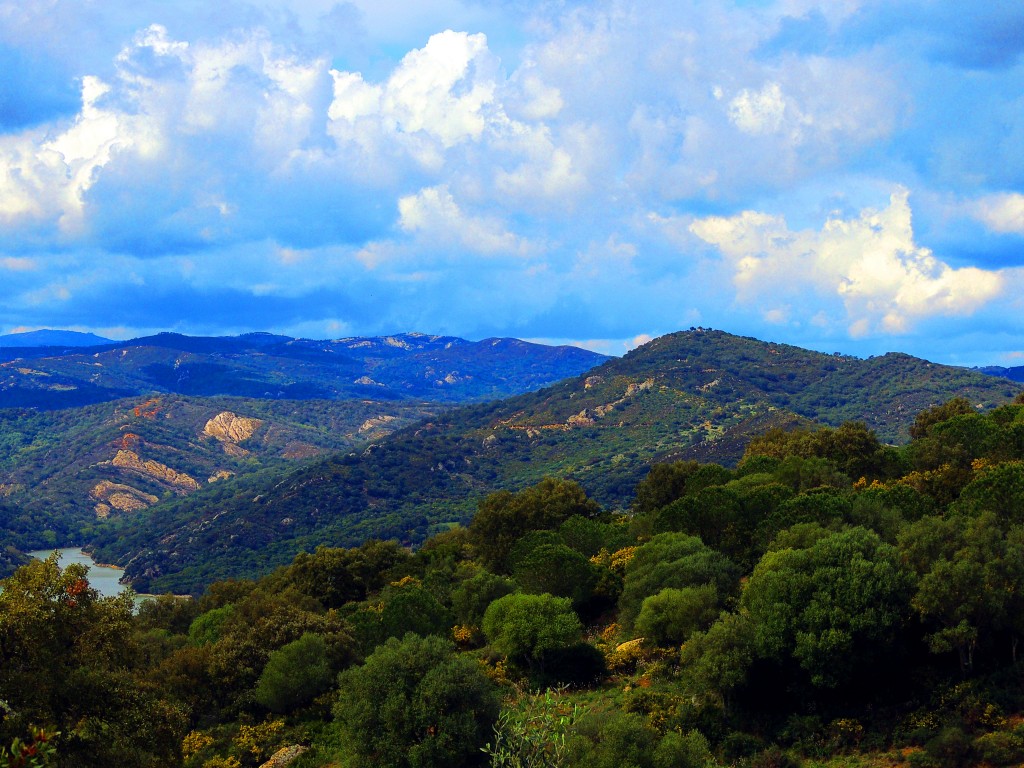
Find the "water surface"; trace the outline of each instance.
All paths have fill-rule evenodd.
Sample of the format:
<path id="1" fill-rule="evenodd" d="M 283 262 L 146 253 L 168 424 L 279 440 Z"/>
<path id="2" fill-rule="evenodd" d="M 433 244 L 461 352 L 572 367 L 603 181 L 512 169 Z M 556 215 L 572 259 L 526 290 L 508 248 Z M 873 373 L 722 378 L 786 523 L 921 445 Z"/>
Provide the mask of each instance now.
<path id="1" fill-rule="evenodd" d="M 56 550 L 59 556 L 59 565 L 64 568 L 73 563 L 79 563 L 87 566 L 89 570 L 87 578 L 91 587 L 97 589 L 102 596 L 114 596 L 129 588 L 127 585 L 121 584 L 118 580 L 124 573 L 123 569 L 97 564 L 80 548 L 64 548 Z M 50 556 L 54 550 L 39 550 L 26 553 L 37 559 L 44 559 Z"/>

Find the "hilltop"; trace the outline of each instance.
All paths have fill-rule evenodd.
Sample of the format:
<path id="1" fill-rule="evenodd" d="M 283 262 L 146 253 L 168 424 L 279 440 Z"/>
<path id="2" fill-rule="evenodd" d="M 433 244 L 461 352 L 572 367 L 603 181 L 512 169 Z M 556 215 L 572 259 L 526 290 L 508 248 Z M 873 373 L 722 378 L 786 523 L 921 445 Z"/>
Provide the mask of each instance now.
<path id="1" fill-rule="evenodd" d="M 886 442 L 905 442 L 915 413 L 956 396 L 965 396 L 982 411 L 1009 401 L 1021 388 L 1012 382 L 895 353 L 865 360 L 825 354 L 704 329 L 692 329 L 655 340 L 581 375 L 535 392 L 496 402 L 451 410 L 403 430 L 362 451 L 328 457 L 274 477 L 227 482 L 189 497 L 158 504 L 129 525 L 119 524 L 96 539 L 102 559 L 127 565 L 127 576 L 143 589 L 196 589 L 217 578 L 260 573 L 322 543 L 346 547 L 377 536 L 415 545 L 431 534 L 469 518 L 481 497 L 497 489 L 518 489 L 551 474 L 578 481 L 598 501 L 613 508 L 626 508 L 636 485 L 653 463 L 685 457 L 734 464 L 750 437 L 771 428 L 863 421 Z"/>
<path id="2" fill-rule="evenodd" d="M 86 347 L 114 343 L 113 340 L 91 333 L 63 330 L 42 329 L 40 330 L 0 335 L 0 349 L 9 348 L 73 347 Z"/>

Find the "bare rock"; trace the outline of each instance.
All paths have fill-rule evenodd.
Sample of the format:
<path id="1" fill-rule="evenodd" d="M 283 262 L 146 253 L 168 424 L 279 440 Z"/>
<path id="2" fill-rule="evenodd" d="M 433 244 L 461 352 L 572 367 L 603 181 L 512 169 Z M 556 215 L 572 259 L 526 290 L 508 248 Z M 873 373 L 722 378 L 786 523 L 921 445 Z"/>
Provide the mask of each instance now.
<path id="1" fill-rule="evenodd" d="M 196 490 L 201 486 L 198 482 L 187 474 L 178 472 L 154 460 L 142 460 L 135 452 L 119 449 L 111 463 L 122 470 L 142 474 L 164 484 L 187 492 Z"/>
<path id="2" fill-rule="evenodd" d="M 216 415 L 205 424 L 203 432 L 208 435 L 220 441 L 237 444 L 248 440 L 263 423 L 261 419 L 243 417 L 229 411 L 225 411 Z"/>
<path id="3" fill-rule="evenodd" d="M 283 768 L 289 765 L 305 752 L 307 748 L 300 745 L 292 745 L 280 749 L 276 752 L 265 762 L 259 768 Z"/>
<path id="4" fill-rule="evenodd" d="M 95 509 L 97 518 L 102 519 L 107 517 L 115 510 L 124 513 L 134 512 L 147 508 L 159 500 L 157 496 L 147 493 L 128 485 L 116 483 L 104 480 L 99 482 L 90 492 L 90 496 L 97 502 Z"/>

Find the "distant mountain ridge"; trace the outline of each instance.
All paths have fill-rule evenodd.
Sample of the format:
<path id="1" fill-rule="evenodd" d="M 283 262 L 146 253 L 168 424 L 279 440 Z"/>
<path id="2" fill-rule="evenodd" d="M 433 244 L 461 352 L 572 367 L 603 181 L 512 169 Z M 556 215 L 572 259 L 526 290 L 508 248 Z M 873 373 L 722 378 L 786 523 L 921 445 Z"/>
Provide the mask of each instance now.
<path id="1" fill-rule="evenodd" d="M 51 409 L 72 407 L 152 393 L 280 399 L 324 399 L 425 400 L 450 403 L 475 402 L 520 394 L 584 372 L 608 357 L 572 346 L 550 346 L 497 337 L 475 342 L 456 337 L 409 333 L 378 337 L 350 337 L 322 342 L 257 332 L 234 337 L 195 337 L 163 332 L 154 336 L 71 349 L 52 347 L 0 347 L 0 402 L 0 406 Z"/>
<path id="2" fill-rule="evenodd" d="M 41 330 L 0 335 L 0 349 L 9 348 L 66 347 L 86 347 L 113 343 L 113 340 L 90 333 L 62 330 L 41 329 Z"/>
<path id="3" fill-rule="evenodd" d="M 210 489 L 154 507 L 96 539 L 102 559 L 127 565 L 127 575 L 142 589 L 195 590 L 216 577 L 255 575 L 318 545 L 351 546 L 373 537 L 395 538 L 411 545 L 452 524 L 469 520 L 482 496 L 498 489 L 516 490 L 552 474 L 577 480 L 599 501 L 614 508 L 627 506 L 637 482 L 653 462 L 686 458 L 735 463 L 749 438 L 770 428 L 864 420 L 884 441 L 903 442 L 918 411 L 961 395 L 983 410 L 1009 401 L 1022 388 L 1010 381 L 894 353 L 867 359 L 829 355 L 710 330 L 694 329 L 657 339 L 585 373 L 542 390 L 495 402 L 448 410 L 425 422 L 409 427 L 360 452 L 332 456 L 257 482 L 226 480 L 212 505 Z"/>
<path id="4" fill-rule="evenodd" d="M 997 366 L 985 366 L 974 369 L 984 374 L 1006 378 L 1018 382 L 1024 383 L 1024 366 L 1009 367 Z"/>

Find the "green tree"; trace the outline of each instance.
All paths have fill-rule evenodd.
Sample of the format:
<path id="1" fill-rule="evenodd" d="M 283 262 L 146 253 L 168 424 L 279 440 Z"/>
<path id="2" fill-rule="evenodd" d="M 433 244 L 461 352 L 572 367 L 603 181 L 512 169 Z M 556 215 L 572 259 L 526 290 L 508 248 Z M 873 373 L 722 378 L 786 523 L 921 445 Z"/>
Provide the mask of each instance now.
<path id="1" fill-rule="evenodd" d="M 131 672 L 138 658 L 132 623 L 133 603 L 130 592 L 117 597 L 102 597 L 88 584 L 86 567 L 73 564 L 61 570 L 55 556 L 25 565 L 4 581 L 0 601 L 0 701 L 5 702 L 6 716 L 0 724 L 0 744 L 9 744 L 28 733 L 30 724 L 48 723 L 62 733 L 57 745 L 60 762 L 70 765 L 113 765 L 136 766 L 166 763 L 173 759 L 187 724 L 182 710 L 147 686 L 141 686 Z"/>
<path id="2" fill-rule="evenodd" d="M 560 597 L 569 597 L 578 610 L 591 596 L 598 579 L 597 569 L 581 554 L 563 544 L 546 544 L 538 547 L 519 559 L 513 571 L 513 576 L 527 593 L 538 594 L 548 593 Z"/>
<path id="3" fill-rule="evenodd" d="M 454 768 L 482 765 L 486 759 L 482 748 L 488 740 L 499 711 L 499 698 L 493 684 L 472 659 L 458 655 L 451 641 L 434 636 L 424 638 L 410 634 L 401 640 L 391 638 L 368 657 L 363 665 L 345 671 L 339 677 L 339 698 L 334 710 L 336 727 L 348 765 L 358 768 L 437 768 L 444 765 Z"/>
<path id="4" fill-rule="evenodd" d="M 549 595 L 510 594 L 498 599 L 488 607 L 483 620 L 483 630 L 488 641 L 495 650 L 511 659 L 525 661 L 530 667 L 539 661 L 545 652 L 571 647 L 581 640 L 582 626 L 572 607 L 570 600 Z"/>
<path id="5" fill-rule="evenodd" d="M 322 636 L 306 632 L 298 639 L 271 653 L 257 683 L 255 691 L 257 701 L 272 712 L 282 713 L 287 712 L 309 702 L 315 697 L 329 688 L 333 677 L 327 644 Z"/>
<path id="6" fill-rule="evenodd" d="M 1009 614 L 1019 606 L 1020 578 L 1024 569 L 1017 561 L 1016 533 L 1007 538 L 996 513 L 986 511 L 975 518 L 956 517 L 925 517 L 906 529 L 899 539 L 904 558 L 917 571 L 919 578 L 912 604 L 931 631 L 927 637 L 930 650 L 936 653 L 957 652 L 961 668 L 965 672 L 972 670 L 978 639 L 1014 622 Z"/>
<path id="7" fill-rule="evenodd" d="M 458 621 L 468 625 L 479 625 L 488 606 L 497 599 L 516 591 L 516 584 L 510 579 L 482 569 L 469 578 L 464 580 L 452 591 L 452 606 Z"/>
<path id="8" fill-rule="evenodd" d="M 585 491 L 575 482 L 548 477 L 539 484 L 516 493 L 501 491 L 490 495 L 480 502 L 479 508 L 469 527 L 470 538 L 481 561 L 491 570 L 505 573 L 510 566 L 507 559 L 513 545 L 529 531 L 554 529 L 573 516 L 594 517 L 600 513 L 600 505 L 586 497 Z"/>
<path id="9" fill-rule="evenodd" d="M 754 623 L 756 649 L 762 657 L 778 659 L 793 658 L 809 675 L 813 685 L 832 688 L 849 680 L 854 673 L 865 668 L 873 658 L 888 651 L 908 612 L 913 583 L 912 575 L 900 564 L 897 550 L 866 529 L 852 528 L 817 539 L 808 549 L 784 549 L 768 552 L 755 567 L 740 600 Z"/>
<path id="10" fill-rule="evenodd" d="M 623 589 L 619 602 L 619 623 L 627 633 L 631 632 L 644 600 L 666 588 L 678 589 L 713 584 L 721 597 L 735 593 L 739 571 L 729 558 L 707 546 L 697 537 L 679 533 L 664 533 L 656 536 L 639 548 L 626 567 Z"/>
<path id="11" fill-rule="evenodd" d="M 706 629 L 718 616 L 720 610 L 717 589 L 713 583 L 680 589 L 667 588 L 644 600 L 635 624 L 636 632 L 656 644 L 661 646 L 678 645 L 684 642 L 696 631 Z"/>
<path id="12" fill-rule="evenodd" d="M 755 636 L 753 623 L 748 614 L 723 613 L 707 631 L 694 633 L 681 649 L 680 658 L 686 677 L 691 681 L 694 690 L 703 696 L 714 694 L 721 698 L 723 704 L 728 705 L 732 692 L 744 684 L 755 655 Z"/>
<path id="13" fill-rule="evenodd" d="M 423 636 L 432 635 L 448 635 L 455 621 L 452 615 L 437 599 L 421 586 L 417 585 L 391 587 L 384 592 L 381 619 L 384 637 L 398 637 L 410 632 Z"/>

